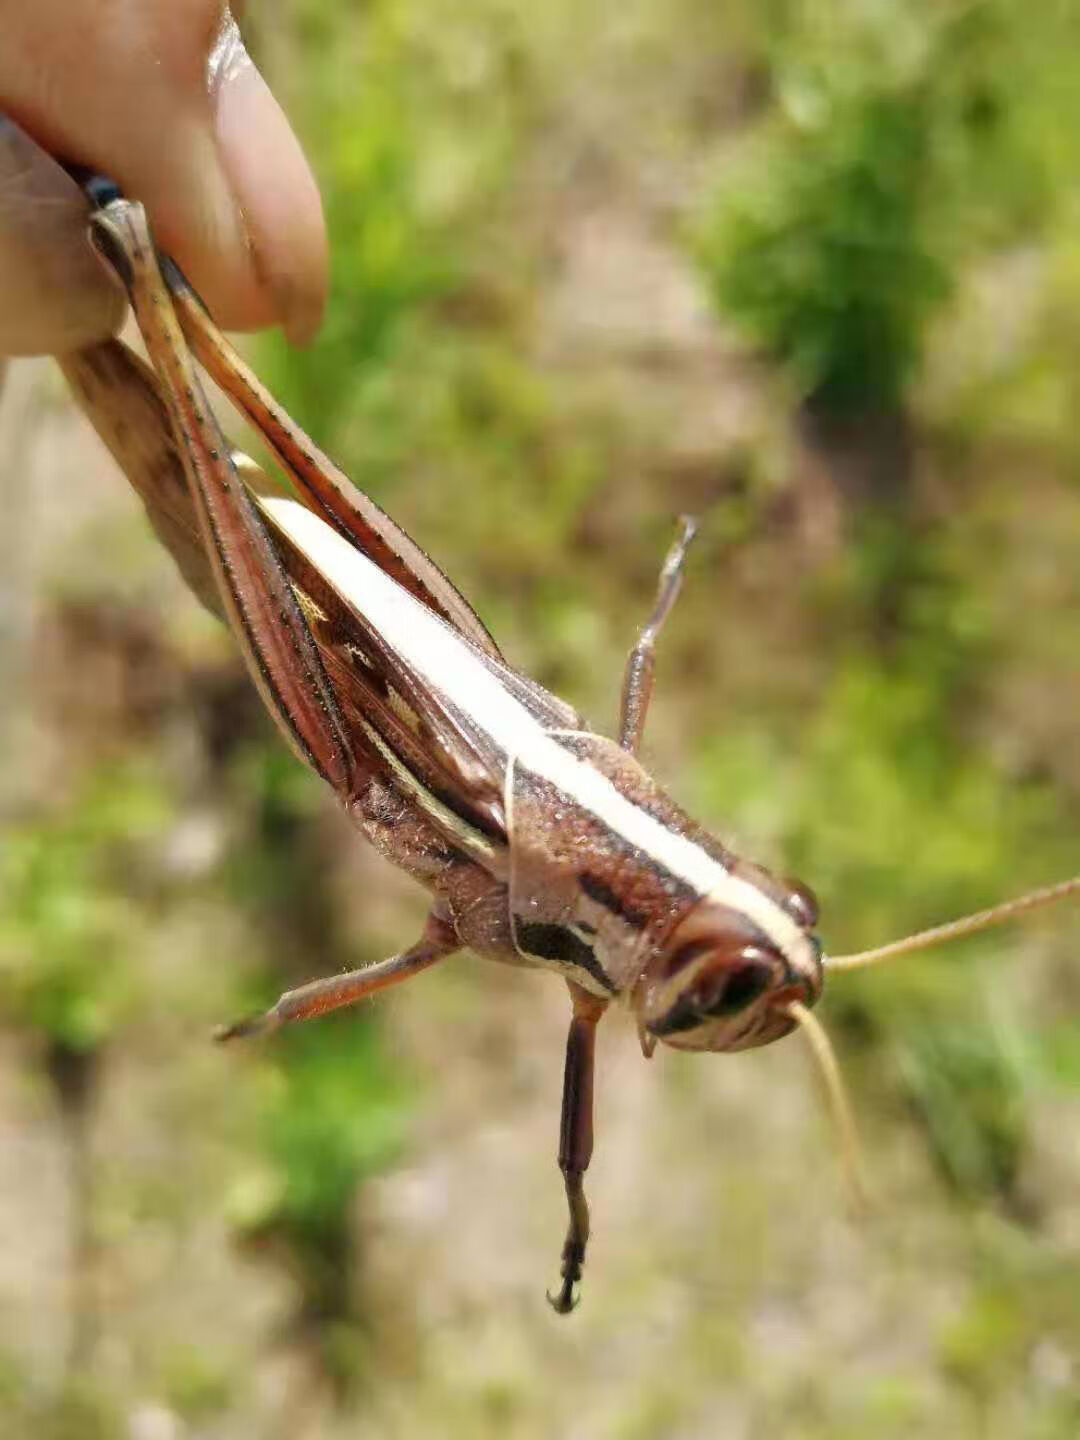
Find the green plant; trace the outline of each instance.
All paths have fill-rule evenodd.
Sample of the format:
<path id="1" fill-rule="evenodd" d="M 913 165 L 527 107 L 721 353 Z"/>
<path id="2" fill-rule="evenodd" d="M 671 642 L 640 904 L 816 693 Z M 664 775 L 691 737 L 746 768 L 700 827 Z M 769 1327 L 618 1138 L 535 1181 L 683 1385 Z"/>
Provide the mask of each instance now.
<path id="1" fill-rule="evenodd" d="M 933 242 L 926 220 L 932 114 L 930 99 L 918 85 L 890 88 L 869 85 L 850 94 L 824 92 L 807 106 L 813 116 L 801 124 L 789 118 L 755 148 L 751 174 L 716 207 L 700 242 L 699 255 L 714 302 L 789 371 L 800 393 L 821 410 L 844 413 L 895 408 L 917 365 L 926 322 L 948 292 L 948 270 Z"/>
<path id="2" fill-rule="evenodd" d="M 233 1218 L 238 1234 L 252 1247 L 281 1263 L 297 1284 L 296 1325 L 337 1391 L 343 1393 L 354 1378 L 363 1350 L 358 1332 L 363 1328 L 362 1242 L 355 1225 L 354 1204 L 361 1185 L 393 1163 L 404 1139 L 411 1111 L 409 1087 L 384 1045 L 378 1014 L 365 1008 L 285 1030 L 267 1045 L 256 1079 L 253 1158 L 233 1197 Z M 295 979 L 297 962 L 316 965 L 321 973 L 362 962 L 362 956 L 348 952 L 340 906 L 332 880 L 336 860 L 320 842 L 319 784 L 273 738 L 243 747 L 234 770 L 238 813 L 247 813 L 249 824 L 229 868 L 229 887 L 254 921 L 262 963 L 246 1000 L 260 1009 Z"/>
<path id="3" fill-rule="evenodd" d="M 1031 98 L 1058 69 L 1055 35 L 1062 21 L 1031 28 L 1012 8 L 992 2 L 969 7 L 825 5 L 773 24 L 771 49 L 775 104 L 753 130 L 708 205 L 696 231 L 695 254 L 715 306 L 786 370 L 800 398 L 824 415 L 891 412 L 902 406 L 923 354 L 930 320 L 951 291 L 961 260 L 1043 222 L 1055 204 L 1039 102 Z"/>
<path id="4" fill-rule="evenodd" d="M 124 766 L 106 766 L 91 775 L 74 799 L 55 812 L 8 829 L 0 859 L 0 982 L 0 998 L 11 1021 L 40 1035 L 50 1044 L 77 1055 L 89 1055 L 106 1044 L 130 1010 L 136 983 L 132 961 L 148 914 L 139 901 L 136 883 L 145 846 L 167 821 L 170 803 L 153 773 L 136 760 Z"/>

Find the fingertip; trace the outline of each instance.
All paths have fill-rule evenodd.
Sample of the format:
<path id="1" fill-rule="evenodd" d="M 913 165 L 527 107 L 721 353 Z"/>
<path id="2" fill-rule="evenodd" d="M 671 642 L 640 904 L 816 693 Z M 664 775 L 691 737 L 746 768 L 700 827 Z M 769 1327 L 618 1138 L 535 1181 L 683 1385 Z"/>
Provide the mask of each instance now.
<path id="1" fill-rule="evenodd" d="M 214 125 L 222 166 L 245 222 L 254 272 L 290 342 L 301 346 L 313 339 L 320 325 L 325 305 L 328 279 L 328 246 L 320 195 L 313 176 L 290 125 L 259 72 L 248 60 L 225 74 L 217 91 Z"/>

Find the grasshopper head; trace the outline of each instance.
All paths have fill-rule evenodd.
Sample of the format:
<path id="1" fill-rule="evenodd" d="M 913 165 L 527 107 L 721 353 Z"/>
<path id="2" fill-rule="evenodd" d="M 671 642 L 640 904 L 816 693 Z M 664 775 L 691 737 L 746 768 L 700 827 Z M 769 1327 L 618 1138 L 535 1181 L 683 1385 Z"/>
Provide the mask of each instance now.
<path id="1" fill-rule="evenodd" d="M 819 913 L 813 893 L 799 882 L 780 882 L 759 867 L 738 861 L 737 877 L 747 904 L 739 904 L 739 894 L 703 897 L 685 914 L 647 966 L 633 996 L 645 1035 L 681 1049 L 731 1051 L 764 1045 L 788 1033 L 796 1023 L 789 1008 L 793 1000 L 811 1008 L 821 994 L 823 975 L 820 944 L 813 932 Z"/>

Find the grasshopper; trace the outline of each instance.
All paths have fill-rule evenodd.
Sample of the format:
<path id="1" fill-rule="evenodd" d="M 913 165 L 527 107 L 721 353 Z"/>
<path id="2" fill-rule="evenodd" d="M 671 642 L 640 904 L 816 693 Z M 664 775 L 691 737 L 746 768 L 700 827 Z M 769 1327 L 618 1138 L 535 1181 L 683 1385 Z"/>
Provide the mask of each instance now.
<path id="1" fill-rule="evenodd" d="M 770 1043 L 801 1027 L 821 1065 L 837 1120 L 850 1145 L 851 1119 L 824 1032 L 812 1013 L 828 973 L 870 964 L 982 929 L 1080 891 L 1079 876 L 870 951 L 828 958 L 817 936 L 818 906 L 811 891 L 729 851 L 671 800 L 636 760 L 652 691 L 656 641 L 676 599 L 695 523 L 685 519 L 663 566 L 655 605 L 626 664 L 617 741 L 591 730 L 574 709 L 508 664 L 476 613 L 436 564 L 297 427 L 224 338 L 175 263 L 156 252 L 145 212 L 107 181 L 86 181 L 91 242 L 128 294 L 152 367 L 115 340 L 60 358 L 76 396 L 144 502 L 154 527 L 196 595 L 229 624 L 260 695 L 291 748 L 327 783 L 367 841 L 431 892 L 432 904 L 421 937 L 390 959 L 287 991 L 268 1012 L 223 1027 L 220 1040 L 262 1034 L 358 1002 L 441 962 L 464 947 L 499 961 L 551 970 L 566 983 L 571 1001 L 558 1150 L 569 1212 L 558 1291 L 548 1299 L 559 1314 L 574 1308 L 590 1230 L 584 1180 L 593 1150 L 593 1075 L 597 1025 L 616 1001 L 631 1008 L 646 1058 L 659 1041 L 683 1051 L 737 1051 Z M 226 441 L 201 386 L 196 360 L 262 434 L 295 491 L 284 495 Z"/>

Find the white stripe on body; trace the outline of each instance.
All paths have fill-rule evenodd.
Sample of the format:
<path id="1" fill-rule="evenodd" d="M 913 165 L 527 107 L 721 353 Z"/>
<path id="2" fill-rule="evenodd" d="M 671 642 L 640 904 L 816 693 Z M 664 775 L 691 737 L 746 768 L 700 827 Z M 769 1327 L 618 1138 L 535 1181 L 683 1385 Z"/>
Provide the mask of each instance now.
<path id="1" fill-rule="evenodd" d="M 798 968 L 806 953 L 807 938 L 791 916 L 751 882 L 734 875 L 693 841 L 670 829 L 624 797 L 601 772 L 571 754 L 513 697 L 460 634 L 415 598 L 315 513 L 285 496 L 257 496 L 258 502 L 344 601 L 376 629 L 388 637 L 403 659 L 442 693 L 467 723 L 492 737 L 507 759 L 543 778 L 596 817 L 622 841 L 698 893 L 746 915 Z"/>

